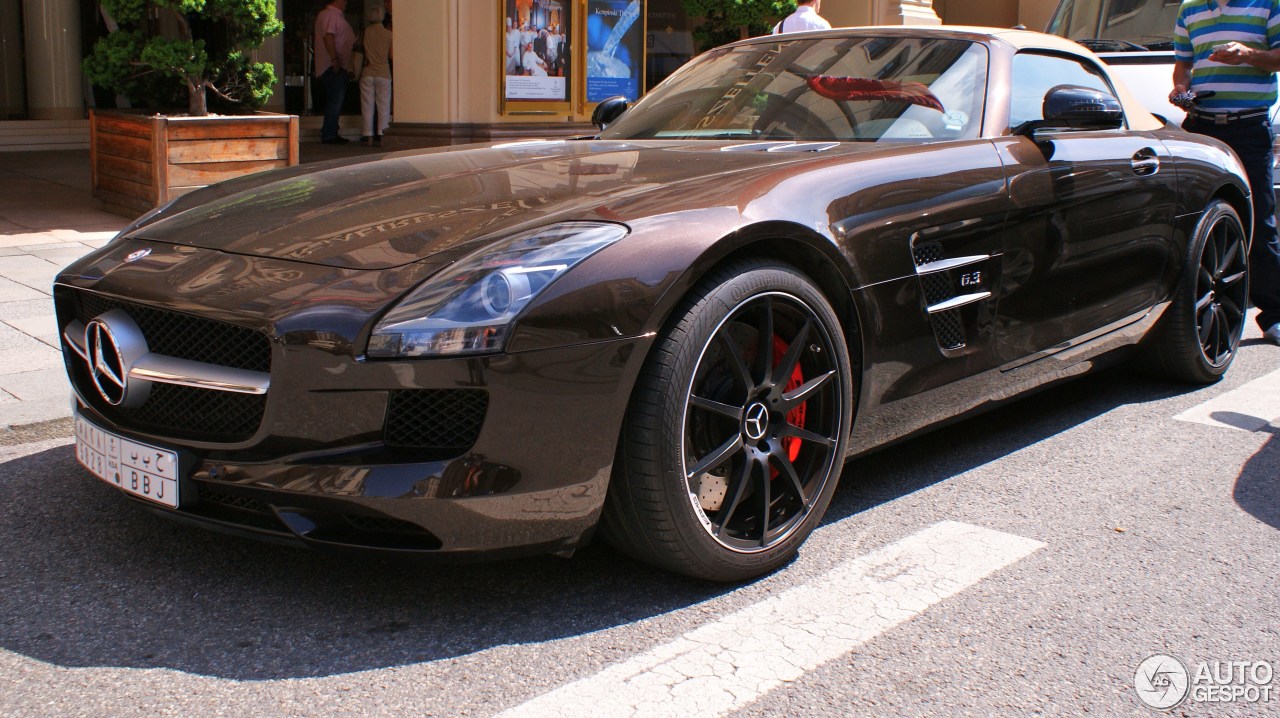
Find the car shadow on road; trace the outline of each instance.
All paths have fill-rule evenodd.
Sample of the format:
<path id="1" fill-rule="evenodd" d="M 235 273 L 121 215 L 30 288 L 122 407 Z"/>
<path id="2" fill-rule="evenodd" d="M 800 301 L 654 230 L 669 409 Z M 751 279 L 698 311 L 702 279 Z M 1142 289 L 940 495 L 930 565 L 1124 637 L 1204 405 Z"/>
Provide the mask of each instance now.
<path id="1" fill-rule="evenodd" d="M 570 560 L 547 557 L 491 564 L 452 566 L 371 562 L 335 558 L 203 531 L 156 517 L 90 477 L 74 463 L 71 446 L 63 445 L 0 463 L 0 648 L 61 667 L 167 668 L 200 675 L 239 680 L 321 677 L 463 656 L 495 647 L 574 637 L 660 615 L 707 601 L 740 588 L 694 581 L 646 567 L 601 546 L 587 547 Z M 947 429 L 945 441 L 923 438 L 857 461 L 859 480 L 838 491 L 827 521 L 850 517 L 1015 451 L 1127 403 L 1152 401 L 1187 389 L 1105 372 Z"/>
<path id="2" fill-rule="evenodd" d="M 1014 401 L 994 410 L 973 416 L 946 427 L 855 460 L 846 465 L 844 478 L 824 521 L 829 523 L 842 520 L 915 492 L 1011 454 L 1123 406 L 1158 401 L 1194 391 L 1200 387 L 1158 379 L 1122 366 L 1076 379 Z"/>

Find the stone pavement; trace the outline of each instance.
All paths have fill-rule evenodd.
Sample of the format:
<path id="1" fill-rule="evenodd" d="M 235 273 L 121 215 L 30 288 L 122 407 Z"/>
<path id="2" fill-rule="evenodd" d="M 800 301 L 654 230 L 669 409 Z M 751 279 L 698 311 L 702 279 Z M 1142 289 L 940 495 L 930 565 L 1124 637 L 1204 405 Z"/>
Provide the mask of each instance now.
<path id="1" fill-rule="evenodd" d="M 91 250 L 105 245 L 130 219 L 103 211 L 91 194 L 88 150 L 56 150 L 44 151 L 0 152 L 0 433 L 21 426 L 69 418 L 70 414 L 70 389 L 64 373 L 51 296 L 52 280 L 60 269 Z M 354 143 L 342 146 L 322 145 L 317 142 L 301 144 L 301 159 L 304 163 L 343 157 L 367 155 L 378 151 Z"/>
<path id="2" fill-rule="evenodd" d="M 129 219 L 102 211 L 90 193 L 88 152 L 83 150 L 0 153 L 0 429 L 63 418 L 70 415 L 70 390 L 64 373 L 51 296 L 52 279 L 63 266 L 109 241 Z"/>

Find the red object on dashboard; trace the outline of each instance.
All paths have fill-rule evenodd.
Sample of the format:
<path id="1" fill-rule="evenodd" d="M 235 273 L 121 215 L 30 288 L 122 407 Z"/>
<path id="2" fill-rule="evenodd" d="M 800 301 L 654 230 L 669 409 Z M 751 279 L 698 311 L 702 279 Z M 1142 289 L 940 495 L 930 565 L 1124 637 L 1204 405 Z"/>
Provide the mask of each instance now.
<path id="1" fill-rule="evenodd" d="M 902 82 L 864 78 L 829 76 L 810 76 L 806 82 L 813 91 L 826 98 L 839 101 L 876 100 L 895 100 L 930 108 L 941 112 L 945 111 L 941 102 L 924 84 L 916 82 Z"/>

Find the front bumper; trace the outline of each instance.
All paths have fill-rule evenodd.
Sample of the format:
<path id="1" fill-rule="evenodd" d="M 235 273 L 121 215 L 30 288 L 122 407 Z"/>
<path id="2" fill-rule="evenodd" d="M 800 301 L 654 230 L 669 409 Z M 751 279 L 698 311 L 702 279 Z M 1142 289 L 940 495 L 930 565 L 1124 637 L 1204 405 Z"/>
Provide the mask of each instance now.
<path id="1" fill-rule="evenodd" d="M 134 430 L 112 421 L 85 388 L 73 353 L 67 359 L 80 413 L 93 423 L 116 434 L 180 452 L 180 504 L 176 510 L 135 499 L 160 514 L 221 531 L 329 551 L 451 557 L 516 555 L 570 550 L 589 540 L 599 519 L 630 387 L 649 340 L 641 338 L 483 358 L 383 362 L 343 361 L 319 350 L 296 348 L 286 371 L 275 370 L 262 424 L 251 440 L 235 445 L 219 445 Z M 395 392 L 460 388 L 487 393 L 487 410 L 472 447 L 455 455 L 390 445 L 384 440 L 390 396 Z"/>

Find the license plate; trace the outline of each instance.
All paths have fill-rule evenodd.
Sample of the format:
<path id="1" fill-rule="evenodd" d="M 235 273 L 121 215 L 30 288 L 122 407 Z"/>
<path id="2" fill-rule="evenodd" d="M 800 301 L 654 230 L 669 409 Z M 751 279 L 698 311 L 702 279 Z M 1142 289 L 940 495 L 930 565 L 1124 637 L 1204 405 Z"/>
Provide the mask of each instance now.
<path id="1" fill-rule="evenodd" d="M 102 480 L 131 494 L 175 509 L 179 505 L 178 486 L 179 461 L 176 452 L 129 440 L 102 429 L 77 414 L 75 418 L 76 457 L 79 463 Z"/>

